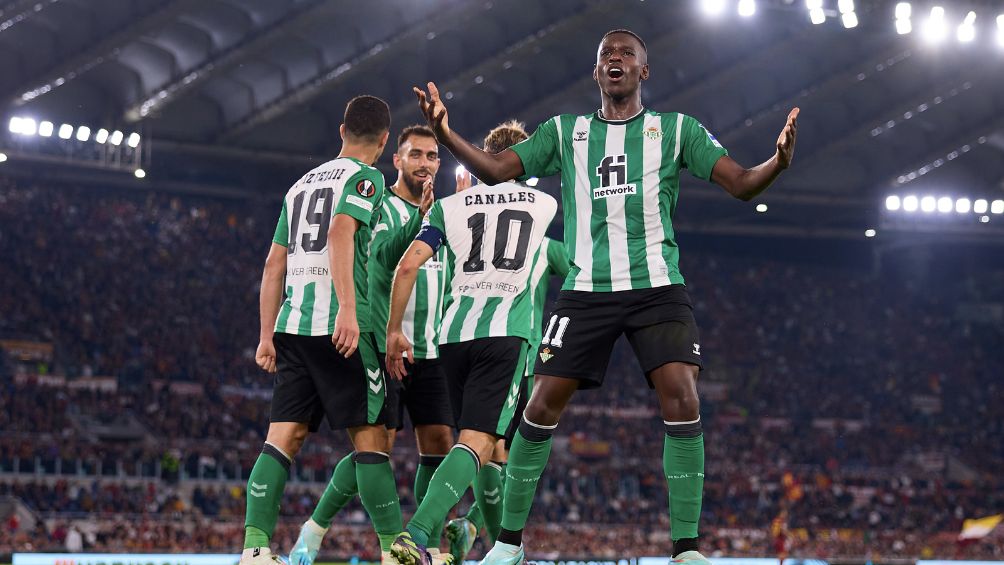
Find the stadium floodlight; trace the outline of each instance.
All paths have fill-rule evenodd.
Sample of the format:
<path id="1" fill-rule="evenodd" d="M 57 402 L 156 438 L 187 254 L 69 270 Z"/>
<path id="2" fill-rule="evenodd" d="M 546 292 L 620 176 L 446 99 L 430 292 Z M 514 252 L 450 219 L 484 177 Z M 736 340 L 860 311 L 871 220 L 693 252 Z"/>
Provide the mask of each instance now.
<path id="1" fill-rule="evenodd" d="M 6 154 L 1 152 L 0 153 L 0 163 L 6 162 L 8 158 Z"/>
<path id="2" fill-rule="evenodd" d="M 945 22 L 945 9 L 941 6 L 933 6 L 929 17 L 924 26 L 924 38 L 931 43 L 939 43 L 944 39 L 947 33 L 947 26 Z"/>
<path id="3" fill-rule="evenodd" d="M 811 24 L 818 25 L 824 23 L 826 19 L 826 15 L 824 10 L 820 9 L 813 9 L 809 12 Z"/>
<path id="4" fill-rule="evenodd" d="M 95 141 L 100 144 L 104 144 L 107 140 L 109 136 L 109 132 L 104 128 L 100 128 L 95 135 Z"/>
<path id="5" fill-rule="evenodd" d="M 764 203 L 760 203 L 759 205 L 758 203 L 755 209 L 757 213 L 764 213 L 768 210 L 768 206 Z"/>
<path id="6" fill-rule="evenodd" d="M 526 182 L 527 186 L 532 187 L 536 187 L 539 182 L 539 178 L 537 177 L 529 177 Z"/>
<path id="7" fill-rule="evenodd" d="M 856 27 L 858 24 L 858 19 L 855 12 L 851 11 L 841 15 L 841 21 L 845 29 L 850 29 Z"/>
<path id="8" fill-rule="evenodd" d="M 903 200 L 903 210 L 907 212 L 915 212 L 918 208 L 918 200 L 917 196 L 911 195 L 907 195 Z"/>
<path id="9" fill-rule="evenodd" d="M 21 131 L 21 117 L 15 116 L 10 118 L 9 125 L 9 132 L 12 133 L 19 134 Z"/>
<path id="10" fill-rule="evenodd" d="M 956 212 L 961 214 L 965 214 L 969 212 L 971 207 L 971 201 L 967 198 L 960 198 L 956 200 L 955 205 Z"/>
<path id="11" fill-rule="evenodd" d="M 1000 47 L 1004 47 L 1004 14 L 1000 14 L 996 19 L 997 25 L 997 42 Z"/>
<path id="12" fill-rule="evenodd" d="M 142 179 L 146 177 L 146 173 L 144 169 L 140 168 L 137 168 L 134 172 L 134 176 L 139 179 Z"/>
<path id="13" fill-rule="evenodd" d="M 129 135 L 127 139 L 127 145 L 131 148 L 135 148 L 139 145 L 141 138 L 139 134 L 134 132 Z"/>
<path id="14" fill-rule="evenodd" d="M 39 123 L 38 130 L 38 135 L 42 137 L 52 137 L 54 130 L 54 124 L 49 121 L 43 121 Z"/>
<path id="15" fill-rule="evenodd" d="M 937 207 L 937 199 L 933 196 L 926 196 L 920 199 L 920 205 L 921 211 L 926 213 L 930 213 L 935 211 Z"/>
<path id="16" fill-rule="evenodd" d="M 20 128 L 18 132 L 22 135 L 31 136 L 36 134 L 37 130 L 37 126 L 36 121 L 32 118 L 20 118 Z"/>
<path id="17" fill-rule="evenodd" d="M 823 0 L 806 0 L 805 4 L 807 9 L 811 11 L 814 10 L 823 10 Z"/>
<path id="18" fill-rule="evenodd" d="M 58 131 L 58 135 L 60 139 L 67 140 L 71 138 L 73 134 L 74 129 L 72 125 L 63 123 L 60 127 Z"/>
<path id="19" fill-rule="evenodd" d="M 842 14 L 848 13 L 854 11 L 854 0 L 838 0 L 838 11 Z"/>
<path id="20" fill-rule="evenodd" d="M 738 14 L 743 17 L 750 17 L 754 15 L 756 11 L 756 4 L 755 0 L 740 0 L 738 4 Z"/>
<path id="21" fill-rule="evenodd" d="M 725 5 L 725 0 L 701 0 L 701 7 L 704 13 L 710 16 L 715 16 L 719 15 L 724 11 Z"/>
<path id="22" fill-rule="evenodd" d="M 1004 200 L 998 200 L 995 200 L 991 203 L 990 210 L 992 214 L 1004 214 Z"/>
<path id="23" fill-rule="evenodd" d="M 458 165 L 455 170 L 455 177 L 459 177 L 463 175 L 467 172 L 465 167 L 462 165 Z"/>
<path id="24" fill-rule="evenodd" d="M 901 207 L 901 200 L 899 196 L 895 195 L 891 195 L 886 198 L 885 205 L 887 210 L 892 211 L 898 211 Z"/>
<path id="25" fill-rule="evenodd" d="M 973 205 L 973 209 L 974 213 L 981 214 L 985 214 L 988 209 L 988 201 L 984 199 L 977 199 Z"/>
<path id="26" fill-rule="evenodd" d="M 953 209 L 954 202 L 952 198 L 946 196 L 938 199 L 937 208 L 940 213 L 950 213 Z"/>
<path id="27" fill-rule="evenodd" d="M 110 136 L 109 140 L 112 145 L 118 146 L 123 142 L 124 135 L 121 131 L 115 130 Z"/>
<path id="28" fill-rule="evenodd" d="M 895 17 L 897 20 L 910 19 L 912 11 L 912 5 L 908 2 L 898 2 L 895 8 Z"/>
<path id="29" fill-rule="evenodd" d="M 910 34 L 912 31 L 912 22 L 908 19 L 896 19 L 896 28 L 897 34 L 902 35 Z"/>
<path id="30" fill-rule="evenodd" d="M 974 11 L 970 11 L 967 15 L 964 20 L 959 26 L 957 30 L 957 38 L 959 42 L 964 43 L 972 42 L 975 38 L 976 31 L 975 26 L 976 14 Z"/>
<path id="31" fill-rule="evenodd" d="M 865 232 L 865 237 L 870 238 L 876 237 L 876 233 L 877 233 L 875 229 L 866 229 Z"/>
<path id="32" fill-rule="evenodd" d="M 85 142 L 90 138 L 91 131 L 89 127 L 85 126 L 81 126 L 77 129 L 76 138 L 78 141 Z"/>
<path id="33" fill-rule="evenodd" d="M 989 216 L 984 215 L 980 217 L 980 222 L 983 223 L 988 223 L 990 220 Z"/>

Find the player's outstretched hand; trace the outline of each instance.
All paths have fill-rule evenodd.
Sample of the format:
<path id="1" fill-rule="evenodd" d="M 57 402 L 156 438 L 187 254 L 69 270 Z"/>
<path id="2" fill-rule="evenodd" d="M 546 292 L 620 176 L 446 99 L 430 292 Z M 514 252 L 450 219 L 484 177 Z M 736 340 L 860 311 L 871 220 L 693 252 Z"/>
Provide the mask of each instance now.
<path id="1" fill-rule="evenodd" d="M 276 373 L 276 353 L 272 339 L 264 340 L 264 339 L 259 342 L 255 355 L 255 359 L 258 366 L 269 373 Z"/>
<path id="2" fill-rule="evenodd" d="M 419 208 L 419 211 L 422 218 L 428 213 L 435 201 L 434 190 L 434 182 L 433 178 L 428 178 L 423 185 L 423 193 Z"/>
<path id="3" fill-rule="evenodd" d="M 461 192 L 472 186 L 472 178 L 470 172 L 464 168 L 456 176 L 456 192 Z"/>
<path id="4" fill-rule="evenodd" d="M 778 162 L 781 168 L 785 169 L 789 167 L 793 158 L 794 149 L 796 140 L 797 128 L 797 117 L 800 111 L 797 106 L 789 113 L 786 124 L 779 136 L 776 145 Z"/>
<path id="5" fill-rule="evenodd" d="M 449 130 L 447 110 L 440 97 L 438 89 L 433 82 L 426 83 L 429 91 L 428 96 L 424 90 L 413 86 L 413 90 L 417 95 L 422 113 L 426 118 L 430 127 L 433 129 L 437 136 L 441 141 L 449 136 Z"/>
<path id="6" fill-rule="evenodd" d="M 387 352 L 385 362 L 387 368 L 390 375 L 399 381 L 403 379 L 407 372 L 405 365 L 405 358 L 413 361 L 414 357 L 413 346 L 402 332 L 398 331 L 388 332 L 387 343 Z"/>
<path id="7" fill-rule="evenodd" d="M 360 333 L 355 313 L 345 309 L 340 308 L 336 316 L 334 331 L 332 337 L 332 342 L 339 353 L 348 359 L 357 350 Z"/>

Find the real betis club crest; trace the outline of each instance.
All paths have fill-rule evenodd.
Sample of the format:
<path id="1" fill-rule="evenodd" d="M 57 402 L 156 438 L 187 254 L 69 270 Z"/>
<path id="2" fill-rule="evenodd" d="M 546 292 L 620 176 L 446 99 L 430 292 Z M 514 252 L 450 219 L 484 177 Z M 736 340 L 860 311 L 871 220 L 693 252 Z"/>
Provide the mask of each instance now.
<path id="1" fill-rule="evenodd" d="M 643 132 L 646 137 L 652 140 L 655 140 L 661 137 L 662 133 L 660 129 L 652 125 Z"/>
<path id="2" fill-rule="evenodd" d="M 549 348 L 545 347 L 544 349 L 540 351 L 539 355 L 543 363 L 545 363 L 551 359 L 555 355 L 552 355 Z"/>

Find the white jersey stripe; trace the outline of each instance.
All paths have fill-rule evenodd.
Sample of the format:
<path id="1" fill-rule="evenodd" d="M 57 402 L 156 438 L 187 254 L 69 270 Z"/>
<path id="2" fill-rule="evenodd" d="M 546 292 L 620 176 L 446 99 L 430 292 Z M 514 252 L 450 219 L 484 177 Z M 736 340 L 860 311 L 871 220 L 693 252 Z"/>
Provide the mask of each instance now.
<path id="1" fill-rule="evenodd" d="M 630 272 L 630 257 L 628 248 L 627 221 L 625 208 L 627 196 L 621 195 L 608 197 L 605 201 L 607 208 L 607 228 L 610 269 L 611 291 L 629 290 L 632 288 Z M 625 139 L 626 127 L 608 127 L 606 133 L 605 155 L 610 156 L 625 155 Z"/>
<path id="2" fill-rule="evenodd" d="M 475 339 L 477 324 L 487 304 L 488 297 L 483 294 L 478 296 L 473 296 L 473 303 L 469 313 L 464 321 L 460 336 L 460 341 L 467 341 Z"/>
<path id="3" fill-rule="evenodd" d="M 574 198 L 576 219 L 576 229 L 574 245 L 575 252 L 574 259 L 575 265 L 581 269 L 575 279 L 573 289 L 583 291 L 592 291 L 592 267 L 593 239 L 591 234 L 592 198 L 588 173 L 588 142 L 577 142 L 572 142 L 574 156 L 575 176 Z M 589 131 L 591 119 L 585 116 L 580 116 L 576 120 L 573 132 L 584 131 Z"/>
<path id="4" fill-rule="evenodd" d="M 663 234 L 662 220 L 659 209 L 660 171 L 662 164 L 662 136 L 644 136 L 643 141 L 643 169 L 642 186 L 645 235 L 646 261 L 651 286 L 656 287 L 670 284 L 667 265 L 661 254 Z M 645 115 L 644 130 L 655 128 L 661 131 L 661 118 L 657 113 Z"/>
<path id="5" fill-rule="evenodd" d="M 678 160 L 680 156 L 681 144 L 681 140 L 683 120 L 683 114 L 678 113 L 677 116 L 676 128 L 675 137 L 674 162 Z"/>

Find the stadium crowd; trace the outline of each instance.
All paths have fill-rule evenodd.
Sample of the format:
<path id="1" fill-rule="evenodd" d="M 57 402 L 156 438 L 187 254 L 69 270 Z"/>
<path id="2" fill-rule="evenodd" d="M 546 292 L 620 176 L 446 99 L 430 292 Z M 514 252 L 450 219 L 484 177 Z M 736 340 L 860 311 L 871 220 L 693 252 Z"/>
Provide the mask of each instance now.
<path id="1" fill-rule="evenodd" d="M 0 339 L 53 344 L 52 357 L 28 363 L 0 353 L 0 496 L 15 495 L 43 519 L 33 530 L 7 521 L 0 535 L 0 552 L 17 548 L 58 549 L 79 536 L 87 549 L 234 550 L 244 509 L 242 488 L 266 429 L 270 379 L 253 365 L 260 270 L 274 223 L 275 202 L 110 191 L 96 188 L 18 186 L 0 179 L 0 252 L 14 276 L 0 277 Z M 795 554 L 808 557 L 844 555 L 1004 557 L 992 542 L 961 547 L 953 542 L 963 520 L 1004 511 L 1004 420 L 993 415 L 1004 396 L 997 368 L 1004 364 L 1004 333 L 996 326 L 960 318 L 958 304 L 999 301 L 1004 271 L 965 273 L 950 281 L 905 276 L 876 277 L 846 266 L 697 252 L 684 252 L 682 262 L 707 354 L 701 385 L 708 454 L 704 515 L 705 545 L 728 555 L 771 555 L 770 521 L 787 507 Z M 660 473 L 661 427 L 654 401 L 627 346 L 619 344 L 603 390 L 581 394 L 558 428 L 552 464 L 541 483 L 527 541 L 543 558 L 573 546 L 594 557 L 665 553 L 668 546 L 665 485 Z M 275 542 L 286 549 L 348 443 L 341 435 L 327 433 L 309 442 L 296 461 Z M 330 555 L 373 557 L 374 550 L 360 505 L 353 503 L 323 547 Z M 405 511 L 413 509 L 414 442 L 404 436 L 394 457 Z M 88 423 L 120 424 L 126 417 L 137 438 L 102 441 Z M 65 386 L 92 377 L 111 377 L 115 390 Z M 83 512 L 92 518 L 87 529 L 77 523 Z M 60 385 L 38 378 L 66 376 Z"/>

